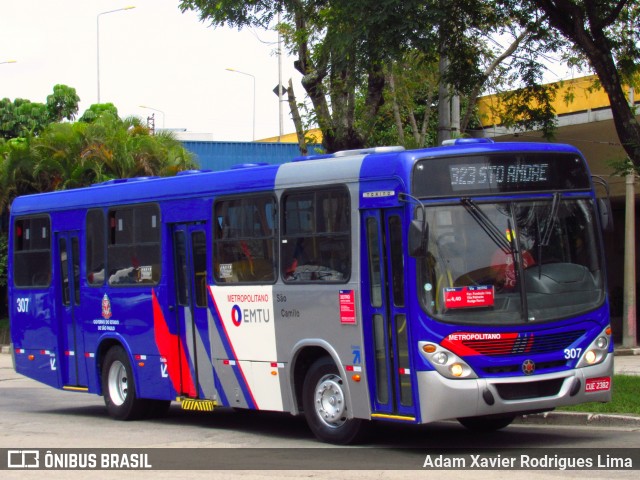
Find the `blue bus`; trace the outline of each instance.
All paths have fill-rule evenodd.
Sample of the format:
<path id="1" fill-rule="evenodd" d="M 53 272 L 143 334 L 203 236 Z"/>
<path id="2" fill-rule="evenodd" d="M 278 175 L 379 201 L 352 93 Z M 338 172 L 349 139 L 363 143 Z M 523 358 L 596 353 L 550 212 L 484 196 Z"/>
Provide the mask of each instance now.
<path id="1" fill-rule="evenodd" d="M 299 158 L 282 165 L 243 165 L 221 172 L 186 171 L 172 178 L 117 179 L 86 188 L 18 197 L 11 207 L 9 249 L 9 294 L 12 350 L 16 372 L 59 389 L 103 395 L 110 416 L 123 420 L 161 416 L 175 400 L 185 409 L 210 411 L 217 407 L 288 412 L 305 416 L 312 432 L 323 441 L 340 444 L 355 442 L 370 419 L 415 424 L 454 418 L 469 429 L 494 430 L 506 427 L 518 415 L 584 402 L 607 402 L 611 396 L 613 353 L 601 234 L 609 212 L 597 198 L 584 157 L 569 145 L 458 140 L 447 146 L 412 151 L 386 147 Z"/>

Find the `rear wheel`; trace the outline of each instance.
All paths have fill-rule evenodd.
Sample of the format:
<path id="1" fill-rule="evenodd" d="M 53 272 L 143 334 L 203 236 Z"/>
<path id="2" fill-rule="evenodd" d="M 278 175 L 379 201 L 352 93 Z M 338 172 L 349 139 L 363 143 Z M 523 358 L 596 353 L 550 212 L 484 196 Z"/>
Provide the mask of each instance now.
<path id="1" fill-rule="evenodd" d="M 308 372 L 303 385 L 303 408 L 308 425 L 316 437 L 323 441 L 336 444 L 347 444 L 355 442 L 362 430 L 363 424 L 362 419 L 348 418 L 348 412 L 344 384 L 333 361 L 326 356 L 313 363 Z"/>
<path id="2" fill-rule="evenodd" d="M 506 427 L 512 423 L 516 416 L 502 416 L 498 417 L 488 416 L 484 417 L 475 417 L 459 418 L 458 421 L 469 430 L 481 432 L 489 432 L 499 430 Z"/>
<path id="3" fill-rule="evenodd" d="M 133 420 L 142 418 L 149 412 L 150 406 L 147 401 L 137 398 L 136 393 L 132 369 L 127 355 L 124 349 L 118 345 L 108 350 L 104 360 L 102 371 L 102 390 L 106 407 L 111 417 L 120 420 Z"/>

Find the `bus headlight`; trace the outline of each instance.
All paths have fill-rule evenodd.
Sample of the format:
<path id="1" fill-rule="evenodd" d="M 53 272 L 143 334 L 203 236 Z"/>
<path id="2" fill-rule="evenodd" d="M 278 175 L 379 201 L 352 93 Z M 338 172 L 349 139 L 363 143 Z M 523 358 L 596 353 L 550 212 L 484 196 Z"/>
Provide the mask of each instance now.
<path id="1" fill-rule="evenodd" d="M 452 352 L 434 343 L 421 341 L 419 344 L 420 351 L 424 358 L 444 377 L 452 379 L 465 379 L 478 378 L 470 366 L 461 358 Z"/>
<path id="2" fill-rule="evenodd" d="M 611 341 L 611 330 L 610 326 L 607 326 L 588 347 L 575 367 L 578 368 L 595 365 L 601 363 L 606 358 Z"/>

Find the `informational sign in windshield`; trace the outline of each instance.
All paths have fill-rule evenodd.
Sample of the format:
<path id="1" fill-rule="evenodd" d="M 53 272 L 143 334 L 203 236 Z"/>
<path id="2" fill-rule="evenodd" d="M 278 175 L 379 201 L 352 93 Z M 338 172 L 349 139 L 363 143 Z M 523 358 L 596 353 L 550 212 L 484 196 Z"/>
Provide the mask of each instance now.
<path id="1" fill-rule="evenodd" d="M 493 286 L 469 286 L 467 287 L 460 287 L 444 288 L 444 300 L 446 309 L 465 308 L 469 308 L 490 307 L 494 305 L 495 295 Z"/>

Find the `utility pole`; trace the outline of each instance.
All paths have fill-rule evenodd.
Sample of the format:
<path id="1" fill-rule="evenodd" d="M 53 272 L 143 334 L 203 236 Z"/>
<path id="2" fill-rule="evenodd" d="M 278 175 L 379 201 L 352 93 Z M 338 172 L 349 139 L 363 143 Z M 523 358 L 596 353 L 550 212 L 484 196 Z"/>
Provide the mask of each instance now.
<path id="1" fill-rule="evenodd" d="M 277 21 L 278 25 L 278 45 L 277 49 L 278 63 L 278 95 L 279 117 L 279 136 L 278 141 L 282 143 L 282 139 L 284 127 L 283 102 L 284 90 L 282 83 L 282 36 L 280 30 L 281 16 L 280 9 L 278 9 Z"/>
<path id="2" fill-rule="evenodd" d="M 636 296 L 636 267 L 635 216 L 635 172 L 632 167 L 625 179 L 626 190 L 625 195 L 625 242 L 624 265 L 623 323 L 623 335 L 622 339 L 623 347 L 630 348 L 637 346 L 637 319 Z M 629 100 L 632 107 L 634 106 L 634 90 L 630 87 Z"/>

